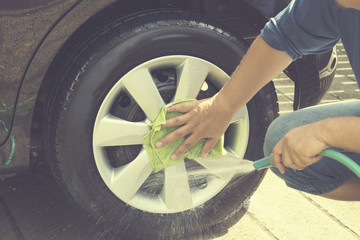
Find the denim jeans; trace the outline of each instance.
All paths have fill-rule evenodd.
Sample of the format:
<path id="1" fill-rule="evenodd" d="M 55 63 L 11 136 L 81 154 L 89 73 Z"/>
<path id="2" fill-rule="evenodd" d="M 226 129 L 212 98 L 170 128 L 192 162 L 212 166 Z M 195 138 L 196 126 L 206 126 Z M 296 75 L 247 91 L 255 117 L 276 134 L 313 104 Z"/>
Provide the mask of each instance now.
<path id="1" fill-rule="evenodd" d="M 342 164 L 335 160 L 325 157 L 323 157 L 320 161 L 302 170 L 295 170 L 288 168 L 286 168 L 285 174 L 281 174 L 277 168 L 271 168 L 273 172 L 285 181 L 286 185 L 292 188 L 312 194 L 319 195 L 330 192 L 341 186 L 345 180 L 360 180 L 354 173 Z M 265 156 L 270 155 L 274 147 L 283 137 L 288 131 L 294 128 L 328 118 L 347 116 L 355 116 L 360 117 L 360 100 L 355 100 L 315 106 L 299 110 L 283 115 L 278 118 L 270 125 L 265 138 L 264 151 Z M 360 154 L 343 150 L 343 149 L 333 148 L 336 150 L 341 152 L 360 164 Z M 360 135 L 359 137 L 359 145 L 360 143 Z"/>

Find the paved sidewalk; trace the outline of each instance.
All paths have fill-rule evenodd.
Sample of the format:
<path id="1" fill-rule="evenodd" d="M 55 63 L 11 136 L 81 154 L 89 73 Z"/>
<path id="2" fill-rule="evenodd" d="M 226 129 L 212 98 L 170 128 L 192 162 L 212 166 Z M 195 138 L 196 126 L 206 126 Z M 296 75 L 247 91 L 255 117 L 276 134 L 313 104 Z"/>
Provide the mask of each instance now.
<path id="1" fill-rule="evenodd" d="M 286 187 L 282 181 L 269 170 L 259 188 L 250 200 L 250 205 L 247 213 L 238 223 L 229 230 L 228 234 L 216 239 L 219 240 L 237 240 L 241 239 L 246 240 L 265 240 L 269 239 L 292 240 L 349 240 L 360 239 L 360 202 L 342 202 L 325 199 L 300 192 Z M 350 66 L 343 46 L 339 43 L 338 48 L 338 65 L 336 75 L 333 83 L 330 89 L 321 102 L 324 103 L 343 101 L 360 98 L 359 89 L 354 75 Z M 275 83 L 279 97 L 280 115 L 292 111 L 293 97 L 293 83 L 283 74 L 276 79 Z"/>

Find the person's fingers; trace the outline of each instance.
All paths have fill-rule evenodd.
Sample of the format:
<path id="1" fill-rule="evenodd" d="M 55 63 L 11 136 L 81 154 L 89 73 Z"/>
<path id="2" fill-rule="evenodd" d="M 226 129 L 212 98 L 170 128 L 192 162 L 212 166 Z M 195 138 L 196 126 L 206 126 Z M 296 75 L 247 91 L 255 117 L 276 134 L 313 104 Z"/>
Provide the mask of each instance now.
<path id="1" fill-rule="evenodd" d="M 184 126 L 179 128 L 173 131 L 165 136 L 161 139 L 156 142 L 156 147 L 160 148 L 169 144 L 173 142 L 186 136 L 191 133 L 190 128 L 190 127 L 186 125 Z"/>
<path id="2" fill-rule="evenodd" d="M 303 156 L 298 156 L 298 158 L 294 160 L 294 165 L 296 166 L 292 167 L 297 170 L 302 170 L 307 167 L 313 164 L 318 161 L 323 157 L 318 155 L 317 155 L 315 156 L 309 156 L 311 157 Z"/>
<path id="3" fill-rule="evenodd" d="M 312 161 L 311 160 L 312 158 L 311 157 L 297 156 L 299 157 L 294 160 L 294 169 L 298 170 L 302 170 L 307 167 L 307 166 L 311 164 Z"/>
<path id="4" fill-rule="evenodd" d="M 288 154 L 287 153 L 286 158 L 287 159 L 283 160 L 285 166 L 296 170 L 302 170 L 311 164 L 311 158 L 300 155 L 298 155 L 295 153 L 290 154 L 292 155 Z"/>
<path id="5" fill-rule="evenodd" d="M 179 126 L 183 125 L 187 123 L 191 120 L 191 116 L 187 114 L 183 114 L 181 115 L 167 119 L 165 123 L 160 127 L 163 129 L 170 127 Z"/>
<path id="6" fill-rule="evenodd" d="M 188 150 L 196 144 L 200 139 L 193 134 L 191 135 L 185 139 L 183 143 L 172 153 L 171 158 L 173 160 L 175 160 L 185 153 Z"/>
<path id="7" fill-rule="evenodd" d="M 321 160 L 323 157 L 323 155 L 315 155 L 317 156 L 313 156 L 311 160 L 312 162 L 312 164 L 317 162 Z"/>
<path id="8" fill-rule="evenodd" d="M 274 161 L 276 166 L 282 175 L 283 174 L 285 173 L 285 167 L 283 163 L 282 162 L 282 158 L 281 154 L 273 153 Z"/>
<path id="9" fill-rule="evenodd" d="M 212 138 L 211 139 L 207 139 L 204 145 L 203 144 L 202 153 L 202 157 L 207 157 L 208 153 L 213 149 L 216 144 L 218 140 L 219 139 Z"/>
<path id="10" fill-rule="evenodd" d="M 302 168 L 301 156 L 298 156 L 297 151 L 293 148 L 289 147 L 291 146 L 290 140 L 288 134 L 283 137 L 283 138 L 280 142 L 278 152 L 281 153 L 281 159 L 283 166 L 289 168 L 296 169 L 298 170 Z"/>
<path id="11" fill-rule="evenodd" d="M 282 157 L 283 139 L 277 143 L 273 149 L 273 152 L 274 162 L 279 171 L 283 174 L 285 173 L 285 165 L 283 163 Z"/>
<path id="12" fill-rule="evenodd" d="M 186 102 L 177 104 L 170 106 L 167 110 L 167 112 L 179 112 L 184 113 L 188 112 L 193 109 L 196 104 L 198 104 L 197 101 L 192 101 L 194 102 Z"/>
<path id="13" fill-rule="evenodd" d="M 283 152 L 282 150 L 282 162 L 284 166 L 289 168 L 296 169 L 297 167 L 296 160 L 293 155 L 289 154 L 289 152 L 284 150 Z"/>

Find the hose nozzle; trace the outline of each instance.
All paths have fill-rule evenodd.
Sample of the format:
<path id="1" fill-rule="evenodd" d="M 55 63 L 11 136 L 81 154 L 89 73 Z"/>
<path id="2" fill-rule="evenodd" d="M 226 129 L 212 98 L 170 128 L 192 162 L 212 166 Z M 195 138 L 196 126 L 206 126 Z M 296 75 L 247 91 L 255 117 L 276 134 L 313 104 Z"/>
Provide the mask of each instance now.
<path id="1" fill-rule="evenodd" d="M 275 164 L 273 154 L 268 155 L 270 156 L 254 161 L 253 163 L 253 167 L 257 170 L 260 170 L 271 167 L 275 166 Z"/>

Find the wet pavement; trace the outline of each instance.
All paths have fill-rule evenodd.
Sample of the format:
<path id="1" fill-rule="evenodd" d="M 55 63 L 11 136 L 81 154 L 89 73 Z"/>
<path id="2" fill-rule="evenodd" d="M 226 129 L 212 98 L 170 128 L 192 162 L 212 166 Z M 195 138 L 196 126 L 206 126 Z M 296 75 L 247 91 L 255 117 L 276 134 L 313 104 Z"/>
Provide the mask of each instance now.
<path id="1" fill-rule="evenodd" d="M 0 198 L 0 240 L 53 240 L 74 239 L 78 240 L 87 239 L 91 240 L 100 239 L 112 239 L 112 235 L 106 236 L 106 227 L 100 227 L 81 212 L 71 205 L 66 198 L 49 173 L 47 168 L 44 164 L 43 166 L 38 166 L 34 172 L 21 174 L 1 181 L 0 186 L 1 193 Z"/>
<path id="2" fill-rule="evenodd" d="M 360 239 L 360 204 L 356 202 L 338 202 L 324 199 L 299 192 L 288 188 L 276 177 L 269 171 L 263 182 L 252 198 L 247 212 L 243 218 L 230 229 L 228 233 L 218 238 L 222 240 L 243 239 L 282 239 L 286 240 L 321 239 Z M 58 240 L 73 239 L 77 240 L 116 239 L 111 230 L 104 226 L 100 226 L 70 204 L 53 179 L 45 164 L 36 165 L 34 172 L 21 174 L 0 181 L 0 240 Z M 338 64 L 337 73 L 331 88 L 323 99 L 322 103 L 341 101 L 359 98 L 359 92 L 354 75 L 351 70 L 343 47 L 339 44 L 338 51 Z M 278 92 L 281 114 L 291 111 L 293 100 L 293 84 L 286 76 L 280 75 L 276 81 L 276 87 Z"/>

